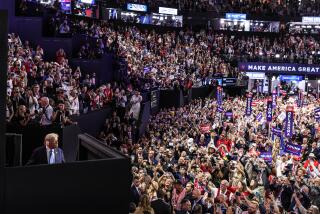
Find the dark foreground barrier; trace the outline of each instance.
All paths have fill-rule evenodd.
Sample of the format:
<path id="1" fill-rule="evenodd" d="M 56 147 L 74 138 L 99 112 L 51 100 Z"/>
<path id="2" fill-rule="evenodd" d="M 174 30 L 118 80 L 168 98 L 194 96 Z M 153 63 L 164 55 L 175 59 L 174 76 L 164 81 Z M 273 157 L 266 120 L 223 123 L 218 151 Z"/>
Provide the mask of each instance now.
<path id="1" fill-rule="evenodd" d="M 208 97 L 210 93 L 211 93 L 215 90 L 215 86 L 204 86 L 200 87 L 195 87 L 186 92 L 182 93 L 184 92 L 181 90 L 160 90 L 160 99 L 159 104 L 160 102 L 160 108 L 168 108 L 173 107 L 178 108 L 189 103 L 191 100 L 195 99 Z"/>
<path id="2" fill-rule="evenodd" d="M 93 136 L 97 136 L 100 132 L 102 130 L 103 126 L 105 123 L 106 118 L 110 117 L 112 113 L 112 107 L 110 106 L 105 107 L 105 108 L 90 112 L 88 114 L 84 114 L 79 116 L 75 116 L 74 115 L 73 120 L 78 122 L 78 126 L 79 126 L 82 133 L 87 133 Z"/>
<path id="3" fill-rule="evenodd" d="M 201 87 L 195 87 L 191 89 L 191 95 L 192 99 L 195 99 L 208 97 L 208 95 L 214 91 L 215 87 L 213 86 L 203 86 Z"/>
<path id="4" fill-rule="evenodd" d="M 80 59 L 72 59 L 70 62 L 74 69 L 78 66 L 80 67 L 83 75 L 87 74 L 91 74 L 95 72 L 97 76 L 97 78 L 100 82 L 98 83 L 99 85 L 108 83 L 112 81 L 113 79 L 113 71 L 114 59 L 112 54 L 104 54 L 101 59 L 90 60 Z M 72 48 L 77 49 L 77 46 Z"/>
<path id="5" fill-rule="evenodd" d="M 182 106 L 183 106 L 183 98 L 182 91 L 177 89 L 175 90 L 160 90 L 160 108 L 169 108 L 174 107 L 178 108 Z"/>
<path id="6" fill-rule="evenodd" d="M 143 103 L 141 107 L 140 115 L 139 122 L 140 120 L 139 127 L 139 136 L 142 136 L 145 132 L 145 130 L 149 122 L 150 117 L 151 113 L 151 104 L 148 100 L 148 102 Z"/>
<path id="7" fill-rule="evenodd" d="M 26 127 L 17 126 L 13 126 L 7 125 L 7 132 L 10 133 L 21 134 L 22 136 L 22 163 L 23 165 L 27 162 L 30 157 L 33 150 L 38 147 L 43 145 L 43 141 L 46 134 L 51 133 L 53 132 L 58 134 L 59 136 L 59 141 L 60 147 L 63 147 L 63 142 L 62 135 L 63 131 L 61 127 L 57 126 L 54 126 L 40 127 L 40 125 L 33 124 Z"/>
<path id="8" fill-rule="evenodd" d="M 115 214 L 128 213 L 130 182 L 129 178 L 130 176 L 129 161 L 126 159 L 111 158 L 110 160 L 99 160 L 52 165 L 44 165 L 24 167 L 13 167 L 5 169 L 5 178 L 6 182 L 5 189 L 5 214 L 13 214 L 24 213 L 41 214 L 72 213 L 76 214 L 85 213 L 102 213 Z"/>
<path id="9" fill-rule="evenodd" d="M 224 88 L 225 94 L 226 92 L 229 96 L 233 97 L 238 96 L 242 96 L 246 93 L 247 87 L 248 86 L 232 86 L 234 87 L 230 87 Z"/>
<path id="10" fill-rule="evenodd" d="M 27 162 L 31 155 L 33 150 L 38 147 L 43 145 L 43 141 L 45 136 L 49 133 L 53 132 L 59 134 L 59 142 L 60 146 L 64 151 L 65 157 L 68 162 L 76 160 L 78 143 L 77 139 L 77 135 L 81 133 L 88 133 L 93 136 L 97 136 L 101 130 L 104 124 L 106 118 L 110 116 L 113 109 L 109 106 L 106 108 L 91 112 L 87 114 L 73 117 L 73 120 L 78 122 L 78 125 L 72 125 L 63 127 L 56 125 L 48 126 L 44 127 L 37 124 L 33 124 L 26 127 L 17 126 L 13 126 L 7 125 L 7 132 L 9 133 L 22 134 L 22 166 Z"/>

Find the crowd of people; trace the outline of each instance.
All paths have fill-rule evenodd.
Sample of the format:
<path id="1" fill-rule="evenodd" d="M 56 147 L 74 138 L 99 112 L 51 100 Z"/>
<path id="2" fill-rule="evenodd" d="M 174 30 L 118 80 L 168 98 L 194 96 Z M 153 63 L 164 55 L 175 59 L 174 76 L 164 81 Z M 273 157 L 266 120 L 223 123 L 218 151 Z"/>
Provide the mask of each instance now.
<path id="1" fill-rule="evenodd" d="M 306 0 L 299 2 L 301 3 L 291 1 L 287 2 L 283 0 L 278 1 L 264 0 L 230 0 L 226 1 L 220 0 L 203 0 L 199 1 L 183 0 L 159 0 L 155 1 L 147 0 L 136 0 L 135 3 L 146 4 L 152 9 L 156 10 L 160 7 L 167 7 L 178 8 L 178 10 L 185 12 L 197 11 L 198 12 L 214 12 L 218 14 L 223 14 L 227 12 L 233 12 L 244 13 L 252 15 L 261 16 L 268 16 L 277 17 L 281 16 L 294 17 L 306 15 L 318 15 L 320 10 L 320 5 L 318 1 Z M 115 0 L 116 3 L 120 5 L 124 5 L 128 2 L 124 0 Z"/>
<path id="2" fill-rule="evenodd" d="M 118 56 L 126 58 L 128 65 L 128 75 L 132 77 L 145 78 L 157 85 L 168 88 L 172 87 L 182 81 L 190 79 L 194 82 L 215 76 L 236 77 L 238 73 L 236 66 L 239 61 L 288 62 L 293 63 L 315 64 L 319 62 L 319 42 L 313 36 L 302 36 L 286 34 L 278 37 L 268 38 L 264 36 L 259 36 L 251 35 L 246 37 L 242 36 L 228 35 L 211 31 L 200 31 L 196 32 L 189 30 L 182 30 L 179 32 L 158 33 L 154 31 L 141 30 L 136 27 L 128 26 L 124 27 L 116 26 L 108 22 L 97 22 L 90 25 L 82 20 L 77 26 L 77 31 L 98 40 L 94 46 L 87 44 L 82 46 L 79 52 L 79 57 L 88 56 L 93 59 L 96 52 L 100 54 L 110 51 L 116 52 Z"/>
<path id="3" fill-rule="evenodd" d="M 70 16 L 68 16 L 64 14 L 59 10 L 55 11 L 54 12 L 54 13 L 48 16 L 46 20 L 43 23 L 43 34 L 46 36 L 67 37 L 70 37 L 72 32 L 72 24 Z"/>
<path id="4" fill-rule="evenodd" d="M 55 61 L 49 62 L 43 59 L 45 52 L 40 46 L 33 48 L 31 44 L 27 41 L 23 43 L 18 36 L 12 33 L 8 35 L 9 40 L 8 63 L 7 95 L 6 112 L 6 119 L 8 123 L 16 127 L 25 127 L 31 124 L 46 126 L 57 124 L 62 126 L 75 124 L 71 116 L 99 109 L 107 105 L 127 105 L 117 98 L 124 95 L 130 97 L 135 93 L 130 85 L 111 83 L 100 84 L 94 72 L 90 74 L 82 74 L 80 67 L 72 69 L 69 64 L 66 54 L 63 49 L 59 49 L 56 53 L 56 57 Z"/>
<path id="5" fill-rule="evenodd" d="M 9 124 L 20 127 L 36 124 L 42 126 L 75 124 L 71 116 L 98 109 L 111 104 L 117 109 L 106 121 L 99 138 L 108 145 L 117 148 L 131 159 L 132 178 L 130 212 L 138 214 L 145 213 L 167 214 L 238 213 L 306 213 L 319 214 L 320 200 L 320 129 L 315 110 L 319 108 L 320 101 L 311 96 L 305 96 L 303 105 L 297 105 L 297 96 L 280 96 L 276 99 L 271 122 L 267 123 L 266 112 L 267 97 L 255 97 L 255 103 L 250 114 L 246 114 L 248 102 L 245 97 L 226 97 L 220 105 L 216 99 L 195 100 L 186 107 L 163 109 L 149 121 L 145 134 L 139 137 L 139 121 L 142 97 L 132 82 L 145 79 L 149 87 L 175 88 L 182 85 L 190 89 L 196 82 L 217 76 L 232 77 L 238 76 L 237 61 L 264 61 L 273 62 L 277 59 L 288 62 L 309 63 L 319 63 L 320 46 L 315 38 L 308 36 L 285 35 L 274 38 L 251 36 L 244 37 L 213 32 L 185 30 L 162 33 L 144 30 L 131 26 L 120 27 L 108 22 L 88 22 L 84 20 L 70 24 L 68 19 L 61 19 L 59 14 L 52 21 L 55 29 L 62 33 L 79 32 L 98 41 L 96 45 L 84 44 L 77 57 L 91 59 L 110 50 L 127 61 L 130 81 L 126 83 L 107 83 L 100 85 L 95 73 L 83 74 L 80 68 L 71 69 L 64 49 L 57 50 L 55 62 L 48 62 L 43 59 L 44 51 L 39 45 L 35 49 L 27 41 L 23 43 L 17 35 L 9 34 L 8 68 L 6 118 Z M 306 12 L 310 14 L 319 12 L 318 2 L 312 8 L 307 0 L 301 6 L 281 4 L 258 0 L 230 1 L 186 1 L 161 1 L 166 6 L 177 5 L 184 10 L 206 10 L 246 12 L 253 14 L 300 15 Z M 284 128 L 286 121 L 285 112 L 288 105 L 294 106 L 294 129 L 292 137 L 285 137 Z M 286 149 L 287 144 L 300 149 L 297 154 Z M 139 3 L 158 4 L 160 1 L 135 1 Z M 65 162 L 61 155 L 60 161 L 49 160 L 43 161 L 50 163 Z M 53 136 L 53 141 L 57 144 L 57 137 Z M 23 9 L 26 1 L 21 1 Z"/>
<path id="6" fill-rule="evenodd" d="M 230 0 L 226 1 L 220 0 L 200 0 L 196 1 L 186 0 L 158 0 L 154 1 L 146 0 L 136 0 L 132 3 L 147 4 L 152 11 L 158 11 L 158 7 L 172 7 L 184 12 L 193 12 L 191 11 L 200 12 L 214 12 L 218 14 L 223 14 L 227 12 L 236 12 L 259 16 L 268 16 L 277 17 L 284 16 L 291 17 L 306 16 L 304 15 L 314 16 L 318 15 L 320 10 L 320 2 L 311 0 L 295 1 L 286 2 L 285 0 L 274 1 L 268 0 Z M 59 0 L 55 0 L 51 3 L 39 4 L 40 1 L 36 0 L 17 0 L 18 15 L 33 15 L 36 11 L 36 14 L 41 15 L 44 9 L 44 8 L 57 9 L 61 6 Z M 109 2 L 119 6 L 125 6 L 128 1 L 122 0 L 113 0 L 115 1 Z"/>
<path id="7" fill-rule="evenodd" d="M 128 70 L 127 75 L 131 82 L 138 80 L 144 87 L 145 83 L 150 87 L 173 88 L 182 87 L 190 82 L 194 85 L 200 85 L 208 79 L 216 77 L 239 77 L 237 62 L 255 61 L 312 64 L 319 63 L 320 55 L 319 43 L 315 37 L 286 34 L 281 34 L 271 37 L 267 35 L 263 36 L 249 35 L 245 36 L 220 33 L 210 30 L 193 31 L 189 29 L 160 33 L 155 30 L 143 30 L 133 26 L 119 26 L 111 22 L 84 19 L 80 17 L 75 17 L 64 15 L 58 10 L 49 20 L 52 35 L 70 35 L 79 33 L 93 39 L 81 45 L 76 57 L 83 59 L 98 59 L 105 53 L 112 52 L 121 58 L 125 58 L 128 64 Z M 231 1 L 223 4 L 230 12 L 234 8 L 243 8 L 243 10 L 250 10 L 246 7 L 264 8 L 261 4 L 269 6 L 275 4 L 267 1 L 262 1 Z M 300 7 L 305 7 L 310 4 L 305 0 Z M 223 2 L 213 1 L 212 5 L 218 5 Z M 286 7 L 286 4 L 280 4 L 276 7 Z M 180 5 L 186 1 L 178 1 Z M 257 14 L 265 14 L 262 10 Z M 160 1 L 153 1 L 157 3 L 165 3 Z M 206 0 L 200 2 L 206 5 Z M 191 3 L 200 3 L 195 1 Z M 143 2 L 148 4 L 152 2 Z M 311 13 L 310 9 L 306 10 Z"/>
<path id="8" fill-rule="evenodd" d="M 163 110 L 152 118 L 144 135 L 139 139 L 126 136 L 115 139 L 111 145 L 118 148 L 131 159 L 133 181 L 131 189 L 131 201 L 130 208 L 132 213 L 220 213 L 311 213 L 318 214 L 320 205 L 320 163 L 320 127 L 315 113 L 319 106 L 319 101 L 312 96 L 305 96 L 302 107 L 297 106 L 297 96 L 278 96 L 271 121 L 268 126 L 266 115 L 266 97 L 255 97 L 251 115 L 246 117 L 246 97 L 226 98 L 220 107 L 215 99 L 195 100 L 189 105 L 177 109 L 173 108 Z M 115 112 L 113 117 L 109 119 L 107 128 L 109 135 L 123 136 L 120 132 L 126 133 L 134 133 L 126 119 L 122 122 Z M 284 127 L 286 106 L 294 106 L 294 129 L 292 137 L 285 137 Z M 283 148 L 288 144 L 302 147 L 300 154 L 292 153 Z M 272 131 L 276 129 L 280 130 L 277 134 Z"/>
<path id="9" fill-rule="evenodd" d="M 284 62 L 310 64 L 314 64 L 319 63 L 320 48 L 317 39 L 311 36 L 305 36 L 286 34 L 271 37 L 251 35 L 247 36 L 237 35 L 230 35 L 216 32 L 209 30 L 194 31 L 190 30 L 170 31 L 165 33 L 161 33 L 154 31 L 142 30 L 133 26 L 118 26 L 113 23 L 102 21 L 91 22 L 83 20 L 74 23 L 74 27 L 75 33 L 80 33 L 96 40 L 93 44 L 84 44 L 80 49 L 78 53 L 78 57 L 83 58 L 97 58 L 107 52 L 113 52 L 127 60 L 128 64 L 128 75 L 132 78 L 140 78 L 147 79 L 151 84 L 166 88 L 171 88 L 189 79 L 195 83 L 204 79 L 218 76 L 231 77 L 238 77 L 237 62 L 253 61 L 276 62 Z"/>

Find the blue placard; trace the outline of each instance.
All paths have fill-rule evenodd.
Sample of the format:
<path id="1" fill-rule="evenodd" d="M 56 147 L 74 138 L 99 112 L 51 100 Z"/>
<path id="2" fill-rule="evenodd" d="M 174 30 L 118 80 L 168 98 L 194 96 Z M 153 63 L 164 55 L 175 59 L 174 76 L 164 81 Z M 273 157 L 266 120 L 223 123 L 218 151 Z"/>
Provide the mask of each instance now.
<path id="1" fill-rule="evenodd" d="M 233 112 L 226 112 L 225 115 L 227 118 L 232 119 L 233 117 Z"/>
<path id="2" fill-rule="evenodd" d="M 127 10 L 133 11 L 146 12 L 147 12 L 147 5 L 139 4 L 137 4 L 127 3 Z"/>
<path id="3" fill-rule="evenodd" d="M 302 148 L 300 145 L 296 145 L 291 143 L 287 143 L 285 146 L 284 152 L 287 153 L 299 156 L 301 156 L 301 152 Z"/>
<path id="4" fill-rule="evenodd" d="M 294 114 L 292 110 L 288 111 L 286 111 L 286 115 L 285 128 L 285 137 L 289 138 L 292 137 L 293 133 L 294 116 Z"/>
<path id="5" fill-rule="evenodd" d="M 277 93 L 274 91 L 272 94 L 272 108 L 275 109 L 277 104 Z"/>
<path id="6" fill-rule="evenodd" d="M 226 13 L 225 16 L 226 19 L 239 20 L 246 20 L 246 14 L 238 13 Z"/>
<path id="7" fill-rule="evenodd" d="M 268 122 L 271 122 L 272 120 L 272 100 L 269 100 L 267 103 L 267 113 L 266 117 Z"/>
<path id="8" fill-rule="evenodd" d="M 291 75 L 280 75 L 279 77 L 281 81 L 299 81 L 303 80 L 303 76 Z"/>
<path id="9" fill-rule="evenodd" d="M 247 96 L 246 101 L 246 108 L 245 112 L 246 116 L 250 116 L 252 112 L 252 97 L 251 96 Z"/>
<path id="10" fill-rule="evenodd" d="M 277 136 L 280 137 L 281 137 L 282 131 L 281 129 L 276 128 L 272 128 L 272 133 Z"/>
<path id="11" fill-rule="evenodd" d="M 260 122 L 262 118 L 262 113 L 261 112 L 256 116 L 256 120 Z"/>
<path id="12" fill-rule="evenodd" d="M 261 158 L 267 162 L 272 162 L 272 152 L 261 152 L 259 156 L 261 157 L 259 158 Z"/>
<path id="13" fill-rule="evenodd" d="M 221 113 L 222 112 L 225 110 L 221 107 L 219 106 L 218 105 L 217 111 Z"/>

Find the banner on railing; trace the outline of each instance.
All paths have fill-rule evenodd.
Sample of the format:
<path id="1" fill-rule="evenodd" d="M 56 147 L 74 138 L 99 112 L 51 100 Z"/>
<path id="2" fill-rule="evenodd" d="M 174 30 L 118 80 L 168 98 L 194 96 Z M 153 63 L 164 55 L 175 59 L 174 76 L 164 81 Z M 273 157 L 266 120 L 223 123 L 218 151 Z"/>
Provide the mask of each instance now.
<path id="1" fill-rule="evenodd" d="M 253 62 L 240 62 L 238 65 L 240 71 L 255 72 L 275 73 L 284 74 L 320 74 L 320 65 L 315 65 L 309 64 L 311 65 L 304 64 L 284 63 L 273 63 Z"/>

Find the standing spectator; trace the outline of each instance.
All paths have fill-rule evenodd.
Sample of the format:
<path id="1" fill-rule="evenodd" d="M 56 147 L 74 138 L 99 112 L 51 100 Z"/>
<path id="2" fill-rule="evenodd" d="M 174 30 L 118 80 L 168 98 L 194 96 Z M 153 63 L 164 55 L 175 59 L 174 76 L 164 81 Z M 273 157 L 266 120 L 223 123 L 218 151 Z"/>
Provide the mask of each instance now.
<path id="1" fill-rule="evenodd" d="M 65 61 L 66 55 L 65 51 L 61 48 L 56 52 L 56 60 L 58 64 L 61 64 Z"/>
<path id="2" fill-rule="evenodd" d="M 183 199 L 181 202 L 181 210 L 176 212 L 176 214 L 191 214 L 192 205 L 191 204 L 190 200 L 186 199 Z"/>
<path id="3" fill-rule="evenodd" d="M 57 105 L 58 105 L 57 109 L 53 112 L 52 120 L 54 124 L 56 124 L 60 126 L 63 126 L 72 124 L 76 124 L 76 122 L 73 122 L 69 117 L 69 112 L 67 111 L 65 111 L 65 106 L 63 102 L 64 101 L 58 101 Z"/>
<path id="4" fill-rule="evenodd" d="M 116 98 L 116 106 L 118 110 L 118 114 L 120 118 L 123 118 L 125 114 L 126 110 L 127 98 L 125 90 L 122 89 L 119 94 Z"/>
<path id="5" fill-rule="evenodd" d="M 41 116 L 40 123 L 41 126 L 47 126 L 52 124 L 53 107 L 49 104 L 49 98 L 47 97 L 42 97 L 40 101 L 41 107 L 42 107 L 40 113 Z"/>
<path id="6" fill-rule="evenodd" d="M 14 116 L 11 121 L 15 126 L 20 127 L 26 127 L 28 124 L 30 120 L 30 115 L 28 111 L 26 110 L 26 106 L 24 105 L 20 105 L 17 110 L 16 114 Z"/>
<path id="7" fill-rule="evenodd" d="M 144 213 L 154 214 L 154 211 L 152 207 L 151 208 L 150 200 L 148 196 L 149 195 L 143 194 L 145 195 L 142 195 L 140 199 L 139 206 L 137 207 L 135 212 L 133 213 L 136 214 L 146 214 Z"/>
<path id="8" fill-rule="evenodd" d="M 62 34 L 69 34 L 70 32 L 70 28 L 66 19 L 59 27 L 59 33 Z"/>
<path id="9" fill-rule="evenodd" d="M 137 176 L 133 178 L 133 181 L 130 192 L 131 192 L 131 201 L 135 203 L 137 206 L 138 204 L 141 196 L 141 192 L 139 188 L 140 184 L 139 177 L 137 177 Z"/>
<path id="10" fill-rule="evenodd" d="M 186 191 L 184 187 L 183 189 L 182 183 L 178 180 L 177 182 L 176 180 L 174 187 L 172 195 L 172 201 L 173 209 L 176 211 L 180 211 L 181 209 L 181 202 L 184 197 L 185 199 Z"/>
<path id="11" fill-rule="evenodd" d="M 151 206 L 153 209 L 155 214 L 171 214 L 171 208 L 169 204 L 164 201 L 164 192 L 162 190 L 158 190 L 157 193 L 157 198 L 155 199 L 151 202 Z"/>
<path id="12" fill-rule="evenodd" d="M 68 96 L 68 100 L 70 104 L 70 111 L 71 115 L 78 114 L 79 114 L 79 99 L 78 94 L 76 89 L 70 91 L 70 95 Z"/>
<path id="13" fill-rule="evenodd" d="M 135 91 L 133 96 L 132 97 L 130 101 L 131 106 L 129 114 L 132 115 L 133 119 L 138 120 L 139 118 L 140 112 L 140 108 L 141 108 L 140 104 L 142 101 L 142 96 L 141 96 L 139 91 Z"/>

